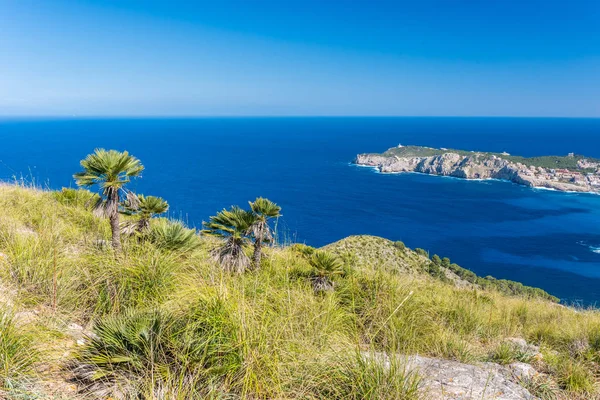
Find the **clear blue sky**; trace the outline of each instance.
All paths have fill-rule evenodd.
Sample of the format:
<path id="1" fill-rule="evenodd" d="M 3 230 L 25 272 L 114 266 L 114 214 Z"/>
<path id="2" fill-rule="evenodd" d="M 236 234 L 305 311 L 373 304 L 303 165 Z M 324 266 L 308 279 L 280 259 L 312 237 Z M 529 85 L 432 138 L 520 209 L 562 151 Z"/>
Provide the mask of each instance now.
<path id="1" fill-rule="evenodd" d="M 53 115 L 81 116 L 274 115 L 358 115 L 543 116 L 600 117 L 600 0 L 512 0 L 366 1 L 353 0 L 207 1 L 65 1 L 0 0 L 0 115 L 30 116 Z"/>

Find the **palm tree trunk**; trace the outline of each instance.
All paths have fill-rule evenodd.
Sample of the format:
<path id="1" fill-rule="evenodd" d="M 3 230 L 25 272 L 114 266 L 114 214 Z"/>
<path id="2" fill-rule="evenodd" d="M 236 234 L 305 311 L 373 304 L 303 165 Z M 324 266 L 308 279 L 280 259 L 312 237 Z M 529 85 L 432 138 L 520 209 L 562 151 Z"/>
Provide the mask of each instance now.
<path id="1" fill-rule="evenodd" d="M 256 239 L 254 244 L 253 261 L 253 267 L 256 271 L 260 266 L 261 257 L 262 253 L 262 242 L 260 239 Z"/>
<path id="2" fill-rule="evenodd" d="M 112 247 L 116 252 L 120 252 L 121 248 L 120 235 L 119 212 L 118 211 L 118 192 L 114 191 L 111 195 L 113 197 L 112 201 L 116 204 L 114 209 L 110 211 L 110 215 L 109 218 L 111 227 L 112 235 Z"/>

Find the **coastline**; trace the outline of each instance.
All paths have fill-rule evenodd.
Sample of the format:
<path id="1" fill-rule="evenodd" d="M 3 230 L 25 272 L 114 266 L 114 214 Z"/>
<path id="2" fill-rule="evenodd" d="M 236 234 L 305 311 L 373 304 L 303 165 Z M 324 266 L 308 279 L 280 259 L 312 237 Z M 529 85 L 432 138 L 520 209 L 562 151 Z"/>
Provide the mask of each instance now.
<path id="1" fill-rule="evenodd" d="M 587 195 L 600 196 L 600 192 L 596 191 L 577 191 L 561 190 L 540 186 L 529 186 L 505 179 L 493 178 L 461 178 L 461 177 L 433 174 L 415 171 L 382 172 L 377 166 L 358 164 L 354 162 L 350 162 L 346 165 L 361 168 L 365 168 L 373 170 L 375 174 L 388 175 L 408 175 L 412 174 L 416 175 L 455 180 L 461 181 L 478 182 L 498 182 L 505 183 L 533 190 L 547 191 L 556 193 L 569 194 Z"/>
<path id="2" fill-rule="evenodd" d="M 535 189 L 569 193 L 600 195 L 600 161 L 570 154 L 564 157 L 554 156 L 546 156 L 529 159 L 508 154 L 469 152 L 462 150 L 436 149 L 428 147 L 398 145 L 381 154 L 373 153 L 358 154 L 352 163 L 357 166 L 374 168 L 377 173 L 388 174 L 415 173 L 419 174 L 478 181 L 497 180 Z"/>

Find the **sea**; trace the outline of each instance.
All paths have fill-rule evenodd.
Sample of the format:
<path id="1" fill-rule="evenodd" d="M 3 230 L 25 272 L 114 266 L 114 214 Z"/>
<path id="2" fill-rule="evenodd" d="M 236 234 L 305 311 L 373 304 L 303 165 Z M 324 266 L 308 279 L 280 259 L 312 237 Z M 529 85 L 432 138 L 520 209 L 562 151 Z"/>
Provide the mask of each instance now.
<path id="1" fill-rule="evenodd" d="M 184 118 L 180 119 L 110 118 L 35 119 L 0 118 L 0 180 L 17 180 L 47 188 L 76 187 L 71 175 L 80 170 L 79 161 L 96 148 L 126 150 L 141 159 L 146 168 L 142 176 L 129 185 L 133 191 L 164 197 L 172 207 L 168 214 L 198 228 L 212 215 L 230 205 L 247 206 L 247 202 L 259 196 L 267 197 L 281 205 L 283 214 L 277 224 L 280 241 L 322 246 L 351 235 L 365 234 L 380 236 L 445 257 L 479 275 L 513 280 L 545 289 L 566 303 L 597 307 L 600 303 L 600 196 L 532 189 L 501 181 L 473 181 L 416 174 L 382 174 L 371 168 L 354 166 L 352 162 L 357 153 L 384 151 L 399 144 L 500 152 L 523 156 L 580 154 L 600 158 L 600 119 L 482 118 L 321 118 L 288 117 L 284 118 Z"/>

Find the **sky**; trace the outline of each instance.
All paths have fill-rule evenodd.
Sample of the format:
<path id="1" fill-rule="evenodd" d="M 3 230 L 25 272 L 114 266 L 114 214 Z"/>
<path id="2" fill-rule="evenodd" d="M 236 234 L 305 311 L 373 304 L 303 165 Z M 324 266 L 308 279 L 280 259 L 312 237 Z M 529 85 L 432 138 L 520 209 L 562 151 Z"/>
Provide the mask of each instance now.
<path id="1" fill-rule="evenodd" d="M 483 116 L 600 117 L 600 0 L 455 0 L 387 1 L 335 0 L 155 1 L 151 0 L 67 1 L 0 0 L 0 116 Z"/>

